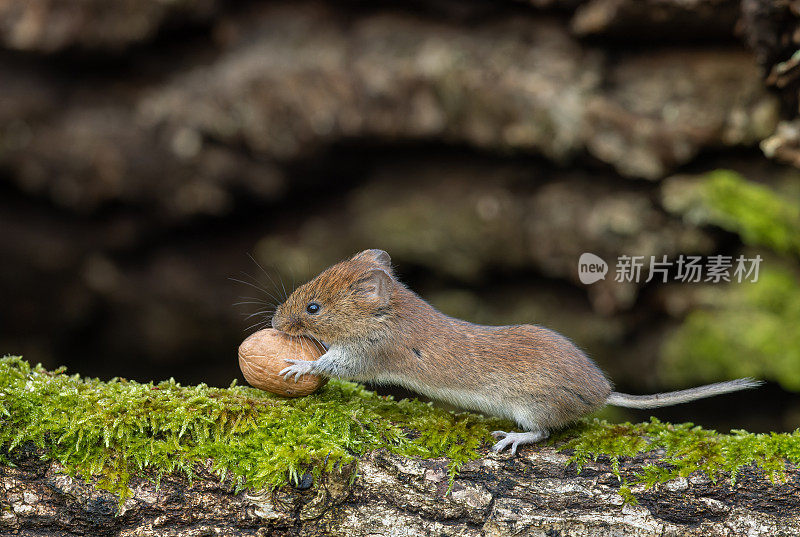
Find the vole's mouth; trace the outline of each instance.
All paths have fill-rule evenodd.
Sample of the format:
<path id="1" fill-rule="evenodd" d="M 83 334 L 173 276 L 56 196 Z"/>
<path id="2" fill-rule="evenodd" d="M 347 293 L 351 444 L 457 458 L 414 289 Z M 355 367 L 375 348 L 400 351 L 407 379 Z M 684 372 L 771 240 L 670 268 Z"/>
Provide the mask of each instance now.
<path id="1" fill-rule="evenodd" d="M 310 334 L 306 333 L 305 336 L 313 340 L 323 346 L 324 350 L 328 352 L 329 346 L 329 345 L 325 342 L 314 336 Z"/>
<path id="2" fill-rule="evenodd" d="M 275 328 L 276 331 L 283 335 L 290 337 L 307 337 L 313 340 L 322 345 L 326 352 L 329 350 L 329 344 L 323 341 L 308 333 L 292 333 L 282 330 Z"/>

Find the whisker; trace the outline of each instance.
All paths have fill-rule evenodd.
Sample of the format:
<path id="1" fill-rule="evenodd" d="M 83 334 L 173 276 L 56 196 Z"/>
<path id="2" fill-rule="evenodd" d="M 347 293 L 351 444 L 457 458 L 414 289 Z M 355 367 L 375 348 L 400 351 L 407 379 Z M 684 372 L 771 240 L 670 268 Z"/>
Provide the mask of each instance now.
<path id="1" fill-rule="evenodd" d="M 242 270 L 241 273 L 257 284 L 262 291 L 264 293 L 268 295 L 277 302 L 282 302 L 276 295 L 271 292 L 264 286 L 262 286 L 262 282 L 257 278 L 250 274 Z"/>
<path id="2" fill-rule="evenodd" d="M 266 301 L 262 298 L 257 297 L 247 296 L 240 295 L 238 298 L 242 300 L 255 300 L 264 302 Z"/>
<path id="3" fill-rule="evenodd" d="M 327 348 L 318 338 L 311 334 L 308 335 L 319 345 L 319 347 L 327 351 Z"/>
<path id="4" fill-rule="evenodd" d="M 288 294 L 285 287 L 281 276 L 279 274 L 279 278 L 281 285 L 282 289 L 283 287 L 284 297 L 285 297 L 284 300 L 288 298 Z"/>
<path id="5" fill-rule="evenodd" d="M 267 321 L 260 321 L 244 329 L 245 333 L 246 332 L 250 330 L 255 327 L 267 326 L 266 325 Z"/>
<path id="6" fill-rule="evenodd" d="M 234 303 L 233 304 L 234 306 L 245 305 L 249 305 L 253 304 L 270 306 L 274 306 L 275 304 L 264 301 L 256 300 L 252 300 L 250 301 L 242 301 Z"/>
<path id="7" fill-rule="evenodd" d="M 275 310 L 260 310 L 262 311 L 255 312 L 245 317 L 245 321 L 257 315 L 268 315 L 274 311 Z"/>
<path id="8" fill-rule="evenodd" d="M 229 280 L 247 285 L 265 294 L 270 298 L 271 298 L 277 302 L 281 302 L 282 301 L 273 295 L 268 291 L 257 285 L 247 281 L 231 277 L 228 277 Z M 244 274 L 249 277 L 246 273 L 242 273 Z"/>
<path id="9" fill-rule="evenodd" d="M 252 254 L 248 253 L 247 252 L 248 257 L 255 263 L 268 278 L 272 284 L 276 291 L 277 291 L 277 285 L 271 276 L 264 268 L 255 258 Z M 284 295 L 285 293 L 285 288 L 284 290 Z"/>
<path id="10" fill-rule="evenodd" d="M 231 277 L 228 278 L 228 279 L 235 282 L 244 284 L 266 293 L 266 291 L 260 287 L 252 283 L 239 279 Z"/>

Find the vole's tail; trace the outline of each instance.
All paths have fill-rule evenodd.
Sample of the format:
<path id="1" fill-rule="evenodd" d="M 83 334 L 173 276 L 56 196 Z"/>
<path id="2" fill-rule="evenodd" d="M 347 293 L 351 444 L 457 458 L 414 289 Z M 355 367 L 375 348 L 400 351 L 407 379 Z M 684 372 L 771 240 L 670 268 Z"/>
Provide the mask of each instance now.
<path id="1" fill-rule="evenodd" d="M 754 388 L 760 386 L 764 382 L 751 378 L 741 378 L 735 380 L 716 383 L 683 390 L 649 395 L 632 395 L 616 392 L 612 392 L 606 400 L 606 404 L 629 408 L 654 408 L 675 405 L 713 396 L 741 390 Z"/>

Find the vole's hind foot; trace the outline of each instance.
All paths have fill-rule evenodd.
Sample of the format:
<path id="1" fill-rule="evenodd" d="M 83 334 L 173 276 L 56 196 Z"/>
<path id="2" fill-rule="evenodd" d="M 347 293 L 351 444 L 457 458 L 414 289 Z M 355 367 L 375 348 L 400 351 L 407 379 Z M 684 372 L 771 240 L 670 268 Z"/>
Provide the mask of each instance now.
<path id="1" fill-rule="evenodd" d="M 514 432 L 495 431 L 491 433 L 494 438 L 498 440 L 491 449 L 496 452 L 504 451 L 511 444 L 511 453 L 515 456 L 518 446 L 526 444 L 536 443 L 549 437 L 549 434 L 545 431 L 539 430 L 519 433 Z"/>

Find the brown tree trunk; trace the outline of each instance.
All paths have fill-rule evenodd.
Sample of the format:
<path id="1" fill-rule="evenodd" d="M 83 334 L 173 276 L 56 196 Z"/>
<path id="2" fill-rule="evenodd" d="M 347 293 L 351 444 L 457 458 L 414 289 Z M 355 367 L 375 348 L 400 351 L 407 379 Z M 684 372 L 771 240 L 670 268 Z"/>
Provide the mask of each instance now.
<path id="1" fill-rule="evenodd" d="M 579 474 L 567 455 L 550 448 L 526 449 L 518 456 L 488 454 L 463 468 L 448 494 L 447 462 L 443 459 L 427 460 L 406 459 L 381 451 L 371 453 L 355 464 L 328 474 L 315 483 L 307 476 L 300 485 L 256 493 L 249 491 L 238 493 L 199 467 L 191 485 L 185 478 L 164 477 L 158 488 L 152 480 L 135 478 L 131 482 L 132 495 L 119 510 L 116 496 L 96 488 L 92 484 L 60 473 L 58 464 L 43 461 L 35 450 L 23 450 L 14 467 L 0 467 L 1 535 L 116 535 L 135 536 L 264 535 L 345 535 L 349 537 L 375 535 L 490 535 L 597 536 L 616 535 L 660 536 L 713 535 L 800 535 L 800 471 L 789 467 L 784 483 L 770 483 L 758 469 L 748 467 L 741 470 L 734 486 L 727 478 L 713 482 L 702 474 L 681 478 L 647 489 L 636 485 L 632 489 L 638 504 L 626 503 L 618 492 L 620 483 L 607 459 L 585 465 Z M 657 454 L 647 454 L 620 464 L 623 478 L 646 464 L 658 463 Z"/>

